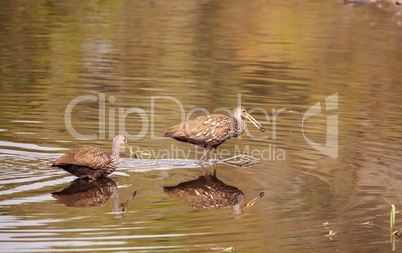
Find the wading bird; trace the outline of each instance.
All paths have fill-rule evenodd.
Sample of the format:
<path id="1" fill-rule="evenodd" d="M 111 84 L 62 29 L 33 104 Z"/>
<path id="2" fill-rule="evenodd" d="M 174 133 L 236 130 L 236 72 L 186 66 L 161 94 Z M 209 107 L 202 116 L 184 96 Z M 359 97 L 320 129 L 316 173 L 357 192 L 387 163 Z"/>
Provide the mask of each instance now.
<path id="1" fill-rule="evenodd" d="M 84 147 L 77 149 L 65 154 L 58 159 L 52 163 L 52 167 L 59 167 L 72 174 L 76 176 L 81 178 L 88 177 L 94 179 L 104 176 L 106 176 L 114 172 L 117 167 L 119 160 L 119 149 L 120 145 L 124 145 L 134 156 L 136 159 L 136 156 L 127 142 L 127 138 L 122 135 L 117 135 L 113 140 L 112 155 L 107 154 L 103 149 L 94 147 Z"/>
<path id="2" fill-rule="evenodd" d="M 188 142 L 199 146 L 205 149 L 201 157 L 198 162 L 201 166 L 201 163 L 206 154 L 213 148 L 215 153 L 215 162 L 216 160 L 216 148 L 223 143 L 229 138 L 237 137 L 243 133 L 245 129 L 245 123 L 243 118 L 245 118 L 252 122 L 260 131 L 264 132 L 265 130 L 262 125 L 255 120 L 250 114 L 248 114 L 244 107 L 239 106 L 233 110 L 232 117 L 219 114 L 214 114 L 205 116 L 201 116 L 189 121 L 176 125 L 165 131 L 164 137 L 170 137 L 183 142 Z"/>

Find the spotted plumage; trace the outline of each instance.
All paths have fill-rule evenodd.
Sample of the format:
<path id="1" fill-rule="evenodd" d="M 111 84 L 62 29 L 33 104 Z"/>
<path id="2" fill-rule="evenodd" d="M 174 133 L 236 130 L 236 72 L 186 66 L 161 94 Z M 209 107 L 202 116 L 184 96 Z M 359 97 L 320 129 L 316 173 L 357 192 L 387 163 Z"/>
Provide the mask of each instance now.
<path id="1" fill-rule="evenodd" d="M 131 147 L 128 145 L 126 137 L 122 135 L 119 135 L 114 138 L 112 147 L 113 153 L 112 155 L 107 154 L 103 149 L 94 147 L 84 147 L 77 149 L 65 154 L 51 164 L 54 167 L 59 167 L 76 176 L 81 178 L 84 177 L 89 177 L 95 179 L 101 177 L 106 176 L 112 173 L 117 167 L 119 160 L 119 146 L 123 145 L 132 152 Z"/>
<path id="2" fill-rule="evenodd" d="M 164 136 L 167 137 L 171 137 L 177 140 L 194 144 L 199 146 L 205 148 L 204 152 L 198 163 L 200 164 L 205 156 L 213 147 L 216 152 L 216 148 L 230 138 L 236 137 L 242 134 L 245 129 L 245 124 L 243 117 L 249 120 L 264 133 L 264 128 L 250 115 L 246 111 L 243 107 L 236 107 L 232 113 L 232 117 L 224 116 L 226 115 L 214 114 L 205 116 L 201 116 L 189 121 L 176 125 L 165 131 Z"/>

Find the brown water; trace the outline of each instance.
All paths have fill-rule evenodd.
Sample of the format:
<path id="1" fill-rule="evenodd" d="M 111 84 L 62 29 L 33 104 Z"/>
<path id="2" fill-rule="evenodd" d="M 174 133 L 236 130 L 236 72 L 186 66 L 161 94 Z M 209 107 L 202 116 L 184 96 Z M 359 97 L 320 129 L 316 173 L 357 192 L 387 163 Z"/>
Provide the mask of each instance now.
<path id="1" fill-rule="evenodd" d="M 387 2 L 353 5 L 335 1 L 165 1 L 0 1 L 0 166 L 0 252 L 220 252 L 232 246 L 237 252 L 391 252 L 389 221 L 390 205 L 384 197 L 401 209 L 400 196 L 402 189 L 402 102 L 401 7 Z M 242 168 L 219 162 L 217 175 L 222 188 L 244 193 L 244 202 L 238 206 L 243 213 L 232 211 L 231 204 L 211 206 L 197 204 L 168 195 L 163 188 L 197 179 L 202 175 L 200 167 L 194 164 L 203 150 L 192 145 L 161 137 L 164 131 L 182 120 L 213 112 L 226 114 L 240 104 L 266 127 L 265 133 L 261 133 L 251 123 L 241 137 L 227 141 L 218 148 L 218 158 L 222 160 L 243 153 L 260 160 L 256 165 Z M 134 161 L 122 147 L 120 167 L 104 182 L 82 182 L 50 164 L 63 153 L 81 146 L 97 146 L 111 152 L 111 140 L 118 133 L 125 133 L 140 159 Z M 74 196 L 66 200 L 57 200 L 52 193 L 68 188 Z M 249 209 L 242 208 L 246 202 L 258 196 L 261 191 L 266 195 Z M 137 191 L 124 212 L 115 204 L 125 202 Z M 402 226 L 402 216 L 396 216 L 397 227 Z M 214 167 L 207 165 L 206 169 L 211 173 Z M 398 241 L 395 249 L 402 248 Z M 309 112 L 316 113 L 307 118 Z"/>

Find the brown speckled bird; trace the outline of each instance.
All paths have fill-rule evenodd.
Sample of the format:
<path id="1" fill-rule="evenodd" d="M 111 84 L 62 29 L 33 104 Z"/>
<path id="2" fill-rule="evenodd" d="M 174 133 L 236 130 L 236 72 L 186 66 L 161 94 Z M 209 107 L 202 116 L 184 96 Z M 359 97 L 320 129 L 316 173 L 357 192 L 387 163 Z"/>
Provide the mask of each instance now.
<path id="1" fill-rule="evenodd" d="M 194 144 L 206 149 L 198 162 L 201 166 L 201 163 L 206 154 L 214 147 L 215 159 L 216 161 L 216 148 L 223 143 L 229 138 L 237 137 L 243 133 L 245 129 L 245 123 L 243 118 L 250 120 L 260 131 L 264 132 L 265 130 L 262 125 L 255 120 L 250 114 L 248 114 L 244 107 L 239 106 L 233 110 L 232 117 L 219 114 L 214 114 L 206 116 L 201 116 L 189 121 L 176 125 L 165 131 L 164 137 L 171 137 L 177 140 Z"/>
<path id="2" fill-rule="evenodd" d="M 113 154 L 111 155 L 107 154 L 104 150 L 100 148 L 90 147 L 83 147 L 70 152 L 65 154 L 51 164 L 54 167 L 59 167 L 72 174 L 80 178 L 87 177 L 94 179 L 111 174 L 117 167 L 119 160 L 119 146 L 123 145 L 136 157 L 131 148 L 127 142 L 127 138 L 122 135 L 117 135 L 113 140 L 113 148 L 112 146 Z"/>

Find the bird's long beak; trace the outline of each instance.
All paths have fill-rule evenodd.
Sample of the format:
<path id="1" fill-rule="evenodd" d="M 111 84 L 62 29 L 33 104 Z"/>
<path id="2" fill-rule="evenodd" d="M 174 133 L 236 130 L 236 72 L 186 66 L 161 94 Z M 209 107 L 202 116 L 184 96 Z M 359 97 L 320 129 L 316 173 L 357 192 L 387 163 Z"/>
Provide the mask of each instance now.
<path id="1" fill-rule="evenodd" d="M 263 126 L 249 114 L 247 112 L 242 116 L 252 122 L 261 132 L 264 132 L 265 130 Z"/>
<path id="2" fill-rule="evenodd" d="M 248 208 L 252 206 L 259 200 L 264 196 L 264 192 L 261 192 L 257 197 L 245 204 L 245 208 Z"/>
<path id="3" fill-rule="evenodd" d="M 135 152 L 134 153 L 131 147 L 131 145 L 130 147 L 128 143 L 125 143 L 124 145 L 130 152 L 133 156 L 135 158 L 137 158 L 137 156 Z"/>

